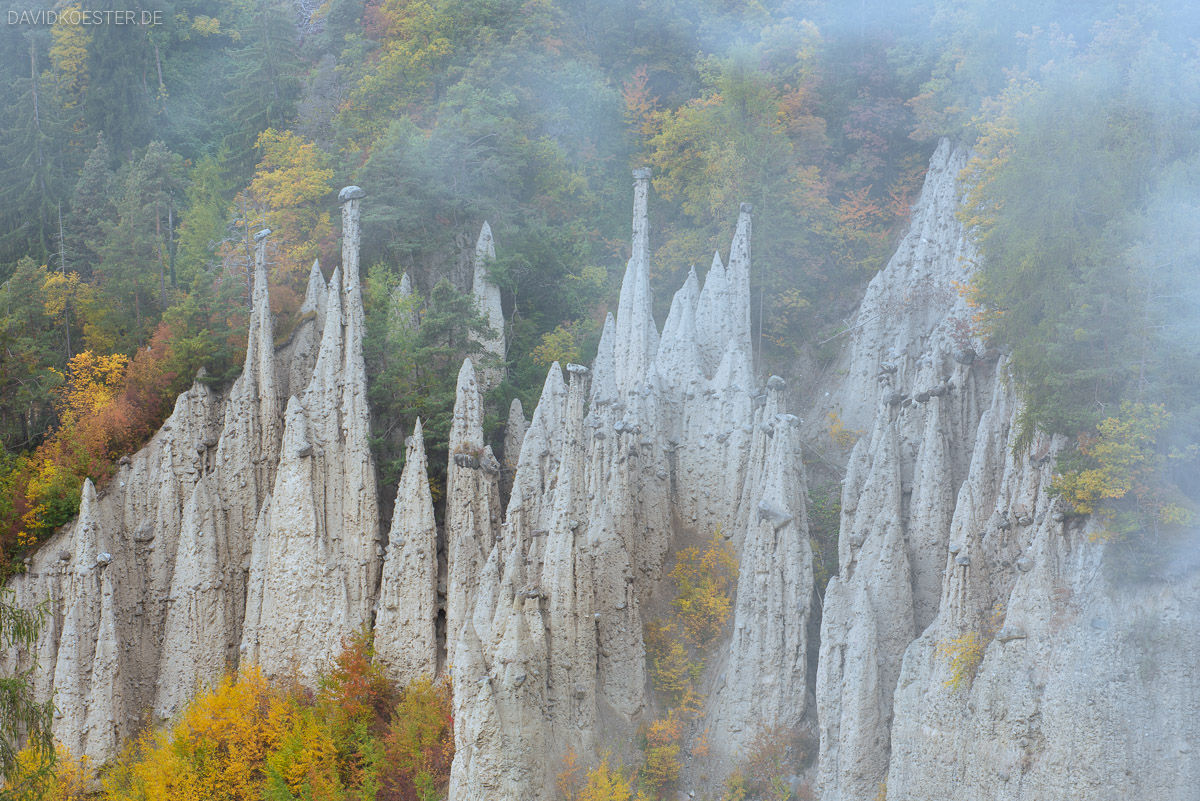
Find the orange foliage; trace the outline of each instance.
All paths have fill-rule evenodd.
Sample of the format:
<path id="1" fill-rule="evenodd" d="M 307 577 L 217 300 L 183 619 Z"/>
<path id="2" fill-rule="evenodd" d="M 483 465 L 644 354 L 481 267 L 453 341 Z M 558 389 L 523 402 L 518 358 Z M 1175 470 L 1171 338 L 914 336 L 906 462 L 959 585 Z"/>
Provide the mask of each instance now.
<path id="1" fill-rule="evenodd" d="M 645 65 L 640 65 L 634 71 L 631 79 L 622 84 L 623 114 L 624 121 L 642 135 L 653 134 L 651 117 L 657 105 L 658 98 L 650 95 L 648 70 Z"/>
<path id="2" fill-rule="evenodd" d="M 156 430 L 170 409 L 170 402 L 178 386 L 176 373 L 171 367 L 170 344 L 172 333 L 166 324 L 160 324 L 147 347 L 138 350 L 131 361 L 122 354 L 98 355 L 86 350 L 71 358 L 65 383 L 59 391 L 60 426 L 35 452 L 20 459 L 15 470 L 5 479 L 4 494 L 11 500 L 12 510 L 0 524 L 0 540 L 7 550 L 14 544 L 29 547 L 49 535 L 54 528 L 68 521 L 77 511 L 83 479 L 90 477 L 100 483 L 114 473 L 114 459 L 137 449 Z"/>
<path id="3" fill-rule="evenodd" d="M 342 643 L 342 651 L 336 658 L 332 667 L 320 684 L 320 701 L 327 706 L 331 716 L 345 725 L 357 720 L 365 721 L 374 731 L 381 731 L 386 725 L 389 714 L 395 703 L 394 689 L 383 673 L 378 663 L 372 660 L 374 656 L 371 633 L 366 629 Z"/>
<path id="4" fill-rule="evenodd" d="M 576 795 L 582 787 L 582 768 L 578 760 L 578 756 L 573 747 L 569 748 L 562 761 L 562 769 L 556 776 L 556 786 L 564 801 L 576 801 Z"/>

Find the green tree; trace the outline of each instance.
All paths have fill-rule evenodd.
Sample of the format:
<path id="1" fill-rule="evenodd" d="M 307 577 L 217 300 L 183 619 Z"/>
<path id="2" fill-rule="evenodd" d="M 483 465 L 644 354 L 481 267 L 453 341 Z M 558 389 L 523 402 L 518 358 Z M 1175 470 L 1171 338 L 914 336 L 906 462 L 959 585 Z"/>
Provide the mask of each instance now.
<path id="1" fill-rule="evenodd" d="M 1161 67 L 1175 60 L 1165 46 L 1122 20 L 1111 27 L 1121 32 L 1115 43 L 1104 27 L 1083 55 L 1059 51 L 1059 58 L 1037 75 L 1019 74 L 986 106 L 963 219 L 971 226 L 983 255 L 976 283 L 989 335 L 1014 346 L 1013 362 L 1027 396 L 1022 428 L 1026 443 L 1035 428 L 1074 435 L 1094 428 L 1107 409 L 1131 392 L 1156 394 L 1161 384 L 1178 384 L 1179 363 L 1155 375 L 1147 350 L 1154 327 L 1167 322 L 1169 305 L 1146 293 L 1146 286 L 1185 291 L 1195 266 L 1171 257 L 1157 264 L 1130 251 L 1136 240 L 1156 241 L 1180 220 L 1168 213 L 1179 197 L 1156 204 L 1162 215 L 1146 216 L 1141 210 L 1156 196 L 1161 177 L 1200 155 L 1197 104 L 1193 101 L 1180 108 L 1162 102 L 1161 80 L 1174 85 L 1165 93 L 1200 98 L 1195 82 Z"/>
<path id="2" fill-rule="evenodd" d="M 33 678 L 37 667 L 35 662 L 24 669 L 0 677 L 0 771 L 5 783 L 4 789 L 0 789 L 0 799 L 27 798 L 52 778 L 56 755 L 51 729 L 53 721 L 54 707 L 51 699 L 39 703 L 34 697 Z M 36 644 L 48 612 L 45 604 L 29 611 L 16 605 L 14 591 L 3 587 L 0 591 L 0 645 L 8 652 L 18 651 L 29 653 Z M 27 741 L 27 747 L 33 754 L 37 767 L 30 770 L 18 759 L 19 745 L 23 739 Z"/>
<path id="3" fill-rule="evenodd" d="M 89 88 L 84 96 L 82 112 L 83 120 L 89 130 L 104 133 L 112 151 L 124 160 L 132 160 L 135 149 L 146 146 L 153 129 L 153 93 L 157 89 L 156 70 L 152 47 L 140 25 L 94 25 L 86 67 Z M 85 0 L 81 7 L 94 11 L 128 10 L 130 5 L 123 0 Z M 140 8 L 151 8 L 150 4 L 143 4 Z"/>
<path id="4" fill-rule="evenodd" d="M 181 161 L 160 142 L 152 142 L 138 161 L 128 165 L 122 184 L 122 195 L 117 204 L 117 221 L 106 225 L 99 296 L 92 307 L 93 317 L 85 334 L 90 347 L 105 351 L 115 349 L 126 351 L 143 342 L 169 303 L 167 288 L 172 244 L 170 223 L 176 196 L 182 193 Z"/>
<path id="5" fill-rule="evenodd" d="M 214 269 L 218 263 L 219 245 L 228 237 L 229 203 L 226 197 L 228 186 L 222 178 L 218 158 L 207 156 L 198 161 L 189 174 L 187 190 L 187 209 L 179 226 L 179 237 L 176 259 L 176 270 L 178 283 L 186 290 L 203 282 L 202 277 Z"/>
<path id="6" fill-rule="evenodd" d="M 403 465 L 403 441 L 395 433 L 410 429 L 418 416 L 422 419 L 432 481 L 444 480 L 447 450 L 459 368 L 465 358 L 472 357 L 477 369 L 484 366 L 481 344 L 474 337 L 492 334 L 470 295 L 460 293 L 445 279 L 435 285 L 422 309 L 418 300 L 401 298 L 394 292 L 398 280 L 383 266 L 370 269 L 366 292 L 368 324 L 363 348 L 371 381 L 368 392 L 375 410 L 376 449 L 385 482 L 396 482 Z M 411 314 L 419 308 L 419 325 L 414 329 L 411 325 Z"/>
<path id="7" fill-rule="evenodd" d="M 0 442 L 6 450 L 18 452 L 38 445 L 55 420 L 55 389 L 62 384 L 65 352 L 59 329 L 46 311 L 46 269 L 27 257 L 19 262 L 12 277 L 0 286 L 0 372 Z"/>
<path id="8" fill-rule="evenodd" d="M 296 103 L 300 96 L 302 67 L 298 53 L 298 34 L 293 19 L 296 11 L 282 0 L 253 0 L 246 18 L 239 26 L 241 33 L 241 47 L 228 53 L 233 65 L 224 99 L 224 112 L 236 129 L 224 139 L 227 177 L 248 176 L 256 160 L 256 145 L 260 134 L 270 128 L 286 130 L 294 115 Z"/>
<path id="9" fill-rule="evenodd" d="M 114 220 L 116 212 L 113 197 L 115 178 L 109 166 L 111 156 L 104 136 L 102 132 L 96 136 L 96 145 L 89 155 L 77 179 L 70 205 L 70 212 L 66 219 L 65 245 L 67 265 L 86 279 L 90 277 L 94 268 L 100 263 L 105 229 L 104 225 Z"/>
<path id="10" fill-rule="evenodd" d="M 7 231 L 0 232 L 0 254 L 10 254 L 13 259 L 0 255 L 1 262 L 12 264 L 25 254 L 42 263 L 56 252 L 55 241 L 60 204 L 64 198 L 65 169 L 62 161 L 65 132 L 59 108 L 51 93 L 44 90 L 42 75 L 42 50 L 37 35 L 29 34 L 25 56 L 27 71 L 16 83 L 17 98 L 6 110 L 6 120 L 0 145 L 4 166 L 0 173 L 0 198 L 9 210 Z"/>

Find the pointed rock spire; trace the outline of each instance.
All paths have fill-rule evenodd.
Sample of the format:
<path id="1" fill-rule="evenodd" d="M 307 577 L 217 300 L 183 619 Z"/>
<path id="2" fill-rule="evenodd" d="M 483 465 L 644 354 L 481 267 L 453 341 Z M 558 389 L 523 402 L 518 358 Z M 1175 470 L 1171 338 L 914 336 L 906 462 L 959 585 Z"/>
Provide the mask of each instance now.
<path id="1" fill-rule="evenodd" d="M 705 377 L 697 342 L 696 319 L 696 309 L 699 293 L 698 281 L 693 267 L 682 286 L 675 294 L 661 337 L 655 362 L 659 378 L 663 386 L 675 394 L 676 407 L 682 408 L 683 394 L 688 388 L 698 385 Z"/>
<path id="2" fill-rule="evenodd" d="M 54 672 L 55 702 L 60 714 L 56 716 L 53 729 L 56 737 L 74 753 L 85 753 L 88 712 L 92 685 L 91 674 L 95 658 L 102 602 L 100 573 L 105 567 L 99 563 L 100 550 L 101 528 L 97 495 L 91 479 L 85 479 L 79 515 L 73 530 L 73 555 L 63 585 L 63 616 L 62 631 Z"/>
<path id="3" fill-rule="evenodd" d="M 180 535 L 175 557 L 173 579 L 163 638 L 164 649 L 172 655 L 160 669 L 154 712 L 159 719 L 169 719 L 185 705 L 193 688 L 220 678 L 227 666 L 226 650 L 228 635 L 221 563 L 222 548 L 218 542 L 213 499 L 206 479 L 201 478 L 195 485 L 185 506 Z"/>
<path id="4" fill-rule="evenodd" d="M 260 664 L 260 635 L 267 634 L 262 627 L 263 602 L 269 573 L 271 513 L 271 497 L 268 493 L 261 506 L 254 526 L 252 550 L 248 562 L 247 594 L 239 654 L 240 664 Z"/>
<path id="5" fill-rule="evenodd" d="M 506 494 L 511 492 L 512 484 L 519 460 L 521 448 L 529 423 L 525 418 L 520 398 L 513 398 L 510 406 L 506 425 L 504 442 L 503 487 Z"/>
<path id="6" fill-rule="evenodd" d="M 806 707 L 809 603 L 813 590 L 813 568 L 806 513 L 806 485 L 799 447 L 798 419 L 794 415 L 778 414 L 769 423 L 773 432 L 758 487 L 751 493 L 755 501 L 754 517 L 748 522 L 739 560 L 740 566 L 734 620 L 734 631 L 725 670 L 726 681 L 718 693 L 717 729 L 731 733 L 720 746 L 727 755 L 749 747 L 762 726 L 798 726 Z"/>
<path id="7" fill-rule="evenodd" d="M 853 605 L 847 620 L 848 630 L 836 639 L 831 657 L 834 661 L 820 666 L 827 675 L 818 678 L 818 699 L 834 702 L 827 709 L 819 709 L 821 733 L 821 757 L 818 774 L 823 796 L 848 801 L 866 801 L 875 797 L 887 774 L 888 752 L 886 744 L 889 709 L 882 702 L 884 680 L 877 659 L 879 647 L 875 614 L 879 609 L 872 604 L 866 586 L 860 586 L 856 589 L 838 588 L 837 600 L 842 603 L 852 592 Z M 825 649 L 825 625 L 822 625 L 822 651 Z M 833 591 L 835 579 L 829 585 Z"/>
<path id="8" fill-rule="evenodd" d="M 748 358 L 752 356 L 750 275 L 751 263 L 751 216 L 752 206 L 748 203 L 741 203 L 736 231 L 731 245 L 727 275 L 729 290 L 729 306 L 732 325 L 731 338 L 738 350 Z"/>
<path id="9" fill-rule="evenodd" d="M 615 356 L 616 324 L 613 314 L 611 312 L 606 315 L 596 357 L 593 364 L 591 388 L 592 405 L 617 403 L 618 397 L 614 360 Z"/>
<path id="10" fill-rule="evenodd" d="M 734 323 L 737 318 L 729 296 L 729 286 L 725 268 L 717 251 L 713 256 L 712 264 L 704 279 L 704 283 L 697 302 L 696 313 L 696 328 L 698 345 L 704 364 L 706 375 L 712 376 L 733 338 Z"/>
<path id="11" fill-rule="evenodd" d="M 568 391 L 564 456 L 559 472 L 552 520 L 549 531 L 541 582 L 542 591 L 546 594 L 549 624 L 550 702 L 555 708 L 553 723 L 580 746 L 590 748 L 596 722 L 596 676 L 597 650 L 594 599 L 588 567 L 585 563 L 586 533 L 585 520 L 587 484 L 585 472 L 586 448 L 584 437 L 584 368 L 573 364 Z"/>
<path id="12" fill-rule="evenodd" d="M 523 438 L 506 516 L 505 548 L 519 550 L 535 573 L 544 548 L 554 496 L 554 484 L 564 447 L 564 425 L 567 391 L 560 366 L 556 361 L 549 369 L 531 422 Z"/>
<path id="13" fill-rule="evenodd" d="M 454 639 L 453 688 L 455 752 L 452 765 L 448 798 L 452 801 L 488 801 L 495 798 L 518 797 L 501 794 L 505 788 L 502 783 L 507 755 L 504 748 L 503 728 L 496 705 L 493 681 L 484 653 L 483 645 L 469 618 Z"/>
<path id="14" fill-rule="evenodd" d="M 446 531 L 448 560 L 447 611 L 449 641 L 456 642 L 463 625 L 474 612 L 474 600 L 480 572 L 497 539 L 500 517 L 498 486 L 499 465 L 483 440 L 483 402 L 473 364 L 469 358 L 464 360 L 458 376 L 454 414 L 449 437 L 450 459 L 447 482 Z"/>
<path id="15" fill-rule="evenodd" d="M 371 452 L 365 369 L 362 353 L 363 316 L 358 267 L 360 189 L 349 187 L 343 191 L 343 264 L 331 279 L 323 335 L 312 377 L 301 397 L 292 396 L 287 405 L 283 441 L 272 492 L 273 508 L 266 533 L 256 530 L 254 552 L 259 558 L 260 588 L 251 588 L 242 638 L 244 652 L 255 658 L 269 675 L 297 668 L 302 679 L 313 680 L 322 663 L 339 648 L 342 639 L 369 623 L 379 583 L 382 549 L 374 466 Z"/>
<path id="16" fill-rule="evenodd" d="M 477 309 L 487 322 L 494 337 L 478 339 L 488 359 L 497 363 L 480 371 L 481 390 L 485 393 L 500 383 L 504 376 L 503 363 L 506 350 L 504 335 L 504 320 L 499 288 L 489 279 L 487 265 L 496 259 L 493 235 L 489 224 L 485 221 L 482 225 L 476 246 L 473 267 L 472 291 Z"/>
<path id="17" fill-rule="evenodd" d="M 339 201 L 342 206 L 342 224 L 343 232 L 341 278 L 341 293 L 344 297 L 344 309 L 347 341 L 354 343 L 361 343 L 363 334 L 364 318 L 360 285 L 361 281 L 359 261 L 360 237 L 360 213 L 359 204 L 365 193 L 358 186 L 347 186 L 339 193 Z"/>
<path id="18" fill-rule="evenodd" d="M 126 717 L 123 647 L 124 640 L 120 635 L 117 623 L 115 588 L 115 581 L 102 564 L 100 568 L 99 614 L 93 659 L 90 669 L 90 684 L 86 704 L 85 739 L 86 745 L 82 752 L 93 764 L 102 764 L 111 755 L 117 753 L 122 741 L 122 736 L 130 733 Z"/>
<path id="19" fill-rule="evenodd" d="M 402 686 L 422 676 L 434 676 L 438 666 L 438 646 L 436 632 L 438 609 L 437 586 L 438 577 L 436 520 L 427 475 L 427 463 L 421 422 L 419 418 L 408 441 L 405 464 L 399 484 L 383 574 L 375 630 L 375 650 L 389 677 Z"/>
<path id="20" fill-rule="evenodd" d="M 311 267 L 304 300 L 298 313 L 302 315 L 312 312 L 319 317 L 323 317 L 327 300 L 328 286 L 320 267 L 319 259 L 315 259 Z"/>
<path id="21" fill-rule="evenodd" d="M 418 327 L 419 321 L 416 304 L 409 275 L 405 272 L 391 294 L 391 307 L 389 311 L 389 321 L 393 330 L 402 331 L 413 331 Z"/>
<path id="22" fill-rule="evenodd" d="M 819 687 L 838 687 L 838 691 L 821 698 L 818 715 L 842 722 L 837 735 L 822 736 L 819 762 L 824 787 L 847 787 L 838 798 L 857 799 L 865 786 L 877 786 L 887 772 L 888 723 L 903 653 L 916 635 L 911 573 L 905 539 L 901 456 L 895 422 L 885 413 L 878 415 L 871 437 L 860 439 L 852 453 L 842 496 L 843 517 L 839 544 L 839 576 L 830 581 L 821 630 L 821 646 L 817 679 Z M 857 666 L 842 668 L 852 653 L 863 654 L 869 651 L 870 670 Z M 847 643 L 846 661 L 841 659 L 837 649 Z M 853 611 L 844 606 L 853 599 Z"/>
<path id="23" fill-rule="evenodd" d="M 635 171 L 632 257 L 629 261 L 623 282 L 618 308 L 614 345 L 614 359 L 616 384 L 620 392 L 625 394 L 641 390 L 650 374 L 650 367 L 658 349 L 659 335 L 653 318 L 652 297 L 649 281 L 649 256 L 647 206 L 650 173 L 648 167 Z"/>
<path id="24" fill-rule="evenodd" d="M 264 463 L 271 467 L 277 458 L 280 435 L 280 400 L 276 384 L 276 369 L 274 355 L 273 329 L 265 255 L 267 240 L 263 238 L 257 242 L 255 252 L 255 270 L 254 293 L 246 365 L 243 374 L 253 374 L 258 404 L 258 426 L 256 446 Z M 269 469 L 263 471 L 259 478 L 265 485 L 269 480 Z"/>

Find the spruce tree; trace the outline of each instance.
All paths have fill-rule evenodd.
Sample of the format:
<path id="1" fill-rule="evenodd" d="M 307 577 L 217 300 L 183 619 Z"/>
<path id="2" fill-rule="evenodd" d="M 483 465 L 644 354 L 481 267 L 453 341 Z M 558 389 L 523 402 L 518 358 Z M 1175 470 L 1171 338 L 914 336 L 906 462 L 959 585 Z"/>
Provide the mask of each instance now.
<path id="1" fill-rule="evenodd" d="M 237 126 L 235 132 L 226 137 L 224 145 L 227 150 L 226 173 L 231 177 L 243 177 L 249 175 L 256 160 L 255 146 L 259 134 L 269 128 L 286 129 L 294 115 L 301 88 L 298 33 L 293 19 L 294 9 L 278 0 L 258 0 L 242 34 L 243 47 L 230 52 L 234 65 L 230 79 L 231 87 L 225 95 L 225 115 Z"/>
<path id="2" fill-rule="evenodd" d="M 41 79 L 44 59 L 39 36 L 27 36 L 26 76 L 17 81 L 18 96 L 15 103 L 6 109 L 5 118 L 10 121 L 0 138 L 0 150 L 4 163 L 0 176 L 0 206 L 6 209 L 3 228 L 0 232 L 0 264 L 13 263 L 22 255 L 28 255 L 36 261 L 45 262 L 54 249 L 58 204 L 62 199 L 64 178 L 61 159 L 65 142 L 58 110 L 49 93 L 43 90 Z"/>
<path id="3" fill-rule="evenodd" d="M 111 221 L 115 215 L 113 196 L 115 188 L 115 178 L 109 167 L 110 153 L 104 136 L 101 132 L 97 137 L 96 146 L 89 155 L 80 173 L 74 189 L 66 224 L 65 245 L 67 267 L 86 279 L 100 262 L 105 223 Z"/>

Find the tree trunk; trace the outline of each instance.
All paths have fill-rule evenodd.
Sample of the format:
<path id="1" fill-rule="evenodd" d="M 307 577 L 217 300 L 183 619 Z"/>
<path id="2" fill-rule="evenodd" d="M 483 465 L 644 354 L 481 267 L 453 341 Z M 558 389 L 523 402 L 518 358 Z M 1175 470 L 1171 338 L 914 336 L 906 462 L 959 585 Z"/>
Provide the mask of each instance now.
<path id="1" fill-rule="evenodd" d="M 164 311 L 167 307 L 166 282 L 161 233 L 161 217 L 156 201 L 156 209 L 155 214 L 157 250 L 159 270 L 160 288 L 160 301 Z"/>
<path id="2" fill-rule="evenodd" d="M 61 212 L 61 202 L 57 203 L 59 235 L 59 253 L 61 273 L 64 279 L 66 279 L 64 234 Z M 70 300 L 69 295 L 64 299 L 64 318 L 65 338 L 67 362 L 72 358 L 70 335 Z M 64 280 L 64 292 L 66 287 Z"/>

